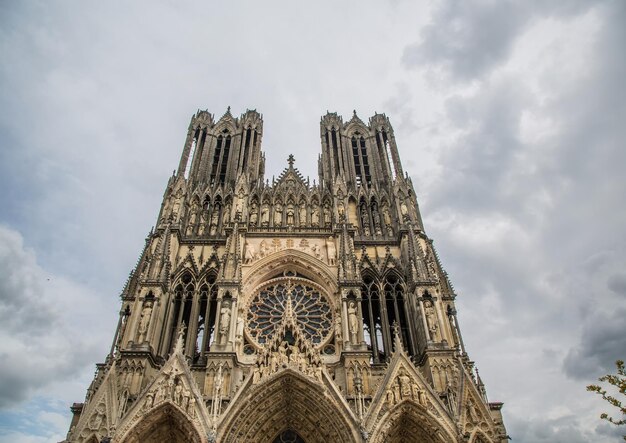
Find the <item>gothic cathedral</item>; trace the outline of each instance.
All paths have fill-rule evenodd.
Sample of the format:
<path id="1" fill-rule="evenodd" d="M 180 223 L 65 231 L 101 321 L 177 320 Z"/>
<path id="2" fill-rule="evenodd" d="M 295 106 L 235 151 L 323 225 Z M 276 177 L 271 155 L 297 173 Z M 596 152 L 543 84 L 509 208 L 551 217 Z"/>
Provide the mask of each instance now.
<path id="1" fill-rule="evenodd" d="M 454 291 L 424 230 L 412 182 L 402 169 L 393 130 L 386 115 L 375 114 L 366 125 L 356 114 L 346 123 L 336 113 L 327 113 L 320 122 L 322 152 L 318 162 L 319 180 L 312 184 L 299 173 L 292 155 L 280 176 L 270 182 L 264 178 L 265 157 L 261 149 L 263 117 L 252 109 L 235 119 L 228 110 L 219 120 L 205 110 L 192 116 L 178 170 L 168 181 L 156 227 L 146 239 L 145 247 L 121 294 L 122 307 L 110 354 L 98 367 L 84 402 L 72 405 L 73 418 L 66 442 L 87 443 L 233 442 L 268 443 L 450 443 L 503 443 L 508 441 L 501 414 L 502 403 L 488 402 L 483 384 L 465 350 L 456 316 Z"/>

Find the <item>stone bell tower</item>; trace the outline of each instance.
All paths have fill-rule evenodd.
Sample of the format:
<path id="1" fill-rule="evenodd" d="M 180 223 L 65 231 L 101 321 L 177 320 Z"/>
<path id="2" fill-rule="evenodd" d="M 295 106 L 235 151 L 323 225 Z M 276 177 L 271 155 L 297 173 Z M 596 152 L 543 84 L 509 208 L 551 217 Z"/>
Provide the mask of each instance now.
<path id="1" fill-rule="evenodd" d="M 346 124 L 338 114 L 328 113 L 320 120 L 321 151 L 318 180 L 312 183 L 298 172 L 292 155 L 280 176 L 270 182 L 264 178 L 265 160 L 261 147 L 264 120 L 258 112 L 249 110 L 236 119 L 229 110 L 218 119 L 205 110 L 192 115 L 178 170 L 168 181 L 155 228 L 148 234 L 144 249 L 121 294 L 120 315 L 110 353 L 98 367 L 84 402 L 72 405 L 73 417 L 67 443 L 212 442 L 298 443 L 345 442 L 504 443 L 507 438 L 500 411 L 503 403 L 488 402 L 484 386 L 465 350 L 456 315 L 454 291 L 424 228 L 412 183 L 403 170 L 391 124 L 385 115 L 375 114 L 366 124 L 354 114 Z"/>

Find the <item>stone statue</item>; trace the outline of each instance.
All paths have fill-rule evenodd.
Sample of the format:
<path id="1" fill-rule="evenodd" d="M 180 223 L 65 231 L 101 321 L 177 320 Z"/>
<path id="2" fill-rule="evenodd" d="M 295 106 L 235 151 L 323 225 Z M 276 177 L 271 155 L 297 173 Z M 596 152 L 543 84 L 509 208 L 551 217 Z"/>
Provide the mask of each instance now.
<path id="1" fill-rule="evenodd" d="M 152 308 L 152 302 L 147 302 L 142 311 L 139 326 L 139 337 L 138 342 L 141 343 L 145 340 L 151 318 Z"/>
<path id="2" fill-rule="evenodd" d="M 345 214 L 345 208 L 344 204 L 342 200 L 339 200 L 337 207 L 338 213 L 340 220 L 343 219 L 343 218 Z"/>
<path id="3" fill-rule="evenodd" d="M 400 383 L 401 394 L 402 398 L 410 398 L 412 395 L 411 380 L 407 373 L 403 371 L 401 371 L 398 377 L 398 379 Z"/>
<path id="4" fill-rule="evenodd" d="M 312 211 L 311 218 L 311 225 L 316 227 L 319 226 L 319 208 L 316 206 L 315 206 Z"/>
<path id="5" fill-rule="evenodd" d="M 240 189 L 239 193 L 237 197 L 236 208 L 236 216 L 242 217 L 243 213 L 243 212 L 245 197 L 243 189 Z"/>
<path id="6" fill-rule="evenodd" d="M 254 246 L 248 242 L 245 243 L 244 263 L 247 264 L 251 263 L 255 258 L 256 254 L 256 252 Z"/>
<path id="7" fill-rule="evenodd" d="M 431 301 L 425 301 L 424 304 L 425 314 L 427 325 L 429 332 L 431 340 L 435 341 L 439 341 L 438 326 L 436 320 L 436 315 Z"/>
<path id="8" fill-rule="evenodd" d="M 226 341 L 227 336 L 230 326 L 231 311 L 229 303 L 225 303 L 222 307 L 220 311 L 220 333 L 224 342 Z"/>
<path id="9" fill-rule="evenodd" d="M 358 341 L 358 326 L 357 307 L 355 301 L 350 301 L 348 307 L 348 315 L 350 336 L 351 342 L 355 345 Z"/>
<path id="10" fill-rule="evenodd" d="M 236 330 L 236 335 L 235 339 L 236 343 L 241 343 L 243 342 L 244 322 L 241 312 L 240 311 L 240 316 L 238 316 Z"/>
<path id="11" fill-rule="evenodd" d="M 404 220 L 408 219 L 408 208 L 405 202 L 403 201 L 401 204 L 401 213 L 402 217 Z"/>
<path id="12" fill-rule="evenodd" d="M 253 202 L 250 211 L 250 216 L 249 218 L 250 224 L 255 227 L 258 221 L 258 207 L 256 202 Z"/>
<path id="13" fill-rule="evenodd" d="M 304 202 L 301 202 L 299 209 L 299 223 L 302 227 L 306 226 L 307 220 L 307 213 L 306 206 Z"/>
<path id="14" fill-rule="evenodd" d="M 392 222 L 389 210 L 387 206 L 385 205 L 382 210 L 384 223 L 386 227 L 391 227 Z"/>
<path id="15" fill-rule="evenodd" d="M 211 225 L 213 226 L 217 226 L 219 220 L 220 214 L 220 206 L 221 205 L 217 204 L 215 205 L 214 205 L 212 214 L 211 219 Z"/>
<path id="16" fill-rule="evenodd" d="M 269 224 L 269 205 L 266 203 L 264 203 L 261 208 L 261 222 L 262 226 L 268 226 Z"/>
<path id="17" fill-rule="evenodd" d="M 324 222 L 324 226 L 330 226 L 331 224 L 331 218 L 330 207 L 328 203 L 325 203 L 324 205 L 323 212 Z"/>
<path id="18" fill-rule="evenodd" d="M 181 404 L 182 398 L 182 393 L 183 389 L 182 382 L 179 380 L 174 389 L 174 402 L 179 405 Z"/>
<path id="19" fill-rule="evenodd" d="M 315 242 L 311 247 L 312 252 L 314 256 L 318 259 L 321 259 L 320 249 L 318 245 Z"/>
<path id="20" fill-rule="evenodd" d="M 283 208 L 281 203 L 277 203 L 275 206 L 274 211 L 274 226 L 281 226 L 282 222 Z"/>

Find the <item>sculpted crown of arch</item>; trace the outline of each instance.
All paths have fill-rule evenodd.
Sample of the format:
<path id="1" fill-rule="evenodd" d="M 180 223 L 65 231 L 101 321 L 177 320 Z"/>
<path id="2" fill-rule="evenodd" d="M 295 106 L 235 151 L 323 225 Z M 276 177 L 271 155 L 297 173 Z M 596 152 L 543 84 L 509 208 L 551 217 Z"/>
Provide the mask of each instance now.
<path id="1" fill-rule="evenodd" d="M 115 440 L 124 443 L 134 442 L 138 434 L 146 428 L 145 422 L 154 423 L 159 414 L 167 416 L 170 423 L 168 426 L 176 426 L 198 437 L 192 440 L 197 443 L 206 441 L 201 436 L 206 434 L 202 430 L 211 428 L 211 421 L 204 404 L 201 392 L 192 375 L 183 352 L 182 331 L 180 331 L 173 353 L 152 382 L 142 391 L 117 428 Z"/>
<path id="2" fill-rule="evenodd" d="M 388 367 L 386 374 L 382 380 L 364 419 L 364 428 L 371 437 L 369 441 L 379 443 L 390 441 L 418 441 L 443 443 L 456 440 L 456 426 L 452 417 L 435 392 L 416 368 L 403 348 L 398 335 L 395 334 L 395 349 Z M 416 439 L 403 440 L 395 434 L 401 430 L 395 429 L 398 421 L 412 423 L 413 431 L 417 435 L 423 435 L 424 440 Z M 437 437 L 426 437 L 431 434 Z"/>

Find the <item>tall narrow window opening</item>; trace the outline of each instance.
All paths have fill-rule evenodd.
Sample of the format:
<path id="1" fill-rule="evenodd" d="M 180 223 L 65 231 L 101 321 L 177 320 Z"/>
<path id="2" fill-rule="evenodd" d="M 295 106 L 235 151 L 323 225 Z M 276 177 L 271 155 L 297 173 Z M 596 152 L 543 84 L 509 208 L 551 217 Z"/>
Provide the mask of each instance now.
<path id="1" fill-rule="evenodd" d="M 189 178 L 192 162 L 198 142 L 199 142 L 200 131 L 201 130 L 197 129 L 194 134 L 193 140 L 191 146 L 188 157 L 187 158 L 184 175 L 185 179 Z"/>

